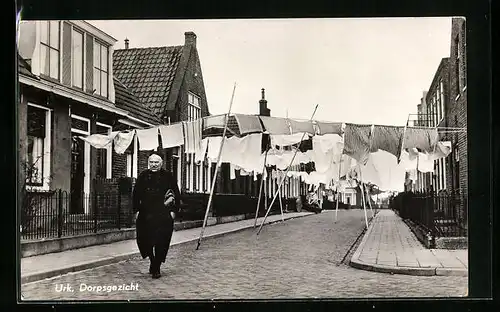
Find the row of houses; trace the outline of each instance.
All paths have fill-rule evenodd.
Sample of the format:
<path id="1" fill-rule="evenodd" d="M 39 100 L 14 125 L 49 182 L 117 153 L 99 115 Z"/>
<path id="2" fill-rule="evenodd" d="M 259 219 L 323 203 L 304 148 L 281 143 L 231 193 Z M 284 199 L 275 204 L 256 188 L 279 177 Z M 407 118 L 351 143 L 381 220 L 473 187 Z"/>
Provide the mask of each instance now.
<path id="1" fill-rule="evenodd" d="M 130 41 L 125 39 L 125 49 L 114 49 L 117 40 L 86 21 L 76 20 L 52 20 L 48 21 L 22 21 L 19 30 L 18 54 L 19 100 L 18 111 L 20 175 L 20 184 L 26 183 L 28 192 L 47 193 L 62 190 L 70 194 L 71 201 L 66 208 L 72 214 L 84 214 L 92 211 L 89 195 L 118 187 L 116 179 L 124 177 L 136 178 L 140 172 L 147 168 L 147 159 L 152 151 L 139 151 L 137 137 L 124 154 L 116 154 L 113 148 L 97 149 L 77 137 L 98 133 L 102 134 L 130 129 L 140 129 L 173 122 L 192 120 L 210 115 L 201 68 L 200 58 L 196 46 L 196 33 L 186 31 L 184 44 L 176 46 L 137 48 L 130 47 Z M 163 156 L 165 168 L 175 173 L 183 195 L 209 193 L 215 165 L 207 161 L 198 164 L 194 163 L 194 155 L 184 153 L 182 147 L 164 149 L 160 147 L 158 152 Z M 255 182 L 251 176 L 237 176 L 235 180 L 230 178 L 230 166 L 224 163 L 218 176 L 215 192 L 220 193 L 258 196 L 261 177 Z M 294 197 L 307 192 L 307 185 L 292 177 L 284 184 L 283 197 Z M 264 196 L 271 198 L 278 184 L 268 179 L 265 183 Z M 263 89 L 259 104 L 259 114 L 270 116 Z M 35 170 L 28 175 L 22 173 L 27 165 Z"/>
<path id="2" fill-rule="evenodd" d="M 408 125 L 431 127 L 438 127 L 439 140 L 448 143 L 449 153 L 447 157 L 434 161 L 434 167 L 432 172 L 419 172 L 407 173 L 405 184 L 405 192 L 398 195 L 391 202 L 391 207 L 398 212 L 402 218 L 407 219 L 420 226 L 416 228 L 417 235 L 425 245 L 431 248 L 467 248 L 468 216 L 468 170 L 467 147 L 467 72 L 466 49 L 466 23 L 464 18 L 452 18 L 451 25 L 451 38 L 450 55 L 442 58 L 431 82 L 428 90 L 424 91 L 420 102 L 417 106 L 416 118 L 408 118 Z M 447 240 L 453 236 L 456 240 Z M 424 229 L 422 233 L 419 229 Z"/>
<path id="3" fill-rule="evenodd" d="M 414 125 L 428 127 L 439 127 L 439 140 L 450 142 L 451 152 L 448 157 L 435 161 L 433 173 L 418 172 L 415 179 L 408 179 L 405 186 L 406 190 L 419 191 L 426 191 L 431 189 L 437 192 L 447 191 L 449 193 L 467 194 L 468 187 L 467 166 L 467 74 L 466 51 L 466 37 L 465 18 L 452 18 L 451 29 L 451 39 L 450 56 L 442 58 L 428 89 L 424 93 L 417 106 L 418 116 L 412 120 Z"/>

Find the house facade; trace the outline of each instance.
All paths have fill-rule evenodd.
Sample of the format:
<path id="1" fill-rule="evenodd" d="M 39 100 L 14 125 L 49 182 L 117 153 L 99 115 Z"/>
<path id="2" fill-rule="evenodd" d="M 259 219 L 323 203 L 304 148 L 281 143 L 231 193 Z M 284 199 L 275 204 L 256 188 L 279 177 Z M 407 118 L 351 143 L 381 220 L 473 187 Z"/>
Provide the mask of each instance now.
<path id="1" fill-rule="evenodd" d="M 417 125 L 424 127 L 447 127 L 448 119 L 447 115 L 450 99 L 450 77 L 449 68 L 450 58 L 442 58 L 434 76 L 428 91 L 424 92 L 424 96 L 421 100 L 421 103 L 418 108 L 418 118 Z M 439 191 L 447 189 L 447 169 L 450 160 L 449 156 L 434 162 L 434 173 L 427 173 L 417 172 L 417 176 L 412 188 L 413 191 L 425 191 L 431 188 L 435 191 Z M 444 135 L 438 139 L 445 141 Z"/>
<path id="2" fill-rule="evenodd" d="M 93 134 L 108 134 L 112 131 L 128 128 L 141 128 L 151 126 L 159 122 L 145 110 L 135 108 L 131 110 L 123 100 L 123 87 L 119 84 L 117 93 L 115 86 L 119 83 L 114 79 L 112 61 L 113 47 L 116 42 L 114 38 L 85 21 L 53 20 L 49 21 L 23 21 L 20 25 L 20 34 L 18 46 L 19 98 L 18 112 L 19 124 L 19 169 L 22 174 L 26 165 L 31 166 L 36 170 L 28 177 L 21 175 L 20 183 L 26 179 L 27 191 L 49 193 L 59 190 L 65 191 L 71 200 L 64 202 L 69 213 L 74 214 L 91 213 L 90 194 L 94 192 L 95 181 L 99 179 L 111 179 L 115 173 L 122 171 L 117 155 L 111 149 L 96 149 L 78 137 Z M 121 166 L 127 168 L 126 159 Z M 129 156 L 131 166 L 134 158 Z"/>
<path id="3" fill-rule="evenodd" d="M 464 18 L 452 18 L 451 42 L 449 72 L 449 89 L 450 99 L 447 111 L 447 127 L 461 128 L 466 129 L 467 125 L 467 84 L 466 23 Z M 448 169 L 446 178 L 446 182 L 450 189 L 461 194 L 467 194 L 468 190 L 468 180 L 467 141 L 467 133 L 465 130 L 448 134 L 445 139 L 451 142 L 452 151 L 449 157 Z"/>
<path id="4" fill-rule="evenodd" d="M 446 128 L 453 129 L 446 131 L 440 131 L 439 140 L 450 143 L 451 153 L 445 158 L 435 161 L 433 173 L 419 173 L 413 190 L 423 191 L 431 189 L 438 192 L 445 190 L 450 193 L 461 194 L 467 194 L 468 184 L 467 169 L 467 98 L 466 33 L 465 18 L 452 18 L 450 57 L 442 58 L 429 89 L 425 94 L 425 101 L 418 106 L 419 114 L 419 125 L 424 126 Z"/>
<path id="5" fill-rule="evenodd" d="M 115 77 L 125 85 L 132 94 L 163 124 L 167 124 L 180 121 L 192 121 L 209 115 L 208 105 L 204 85 L 199 56 L 196 47 L 196 35 L 192 32 L 186 32 L 184 45 L 146 48 L 131 48 L 129 40 L 125 40 L 125 49 L 115 50 L 113 56 L 113 65 Z M 182 192 L 191 192 L 208 193 L 210 189 L 211 176 L 213 175 L 213 167 L 208 161 L 197 165 L 194 161 L 194 154 L 186 154 L 182 145 L 181 147 L 164 149 L 160 147 L 157 151 L 138 151 L 138 164 L 133 171 L 134 177 L 143 170 L 147 168 L 147 158 L 152 152 L 157 152 L 163 155 L 165 168 L 176 173 L 179 186 Z"/>

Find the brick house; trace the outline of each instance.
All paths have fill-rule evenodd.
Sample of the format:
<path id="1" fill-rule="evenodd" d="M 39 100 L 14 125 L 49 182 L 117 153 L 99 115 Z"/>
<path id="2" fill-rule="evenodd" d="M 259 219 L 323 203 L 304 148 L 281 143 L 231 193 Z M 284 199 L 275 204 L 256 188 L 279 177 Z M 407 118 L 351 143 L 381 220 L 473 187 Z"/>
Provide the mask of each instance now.
<path id="1" fill-rule="evenodd" d="M 428 90 L 424 93 L 425 98 L 422 99 L 418 122 L 420 126 L 429 127 L 446 127 L 448 118 L 447 115 L 447 109 L 449 105 L 450 97 L 450 81 L 449 66 L 450 58 L 442 58 Z M 448 155 L 448 157 L 435 161 L 434 168 L 434 173 L 424 173 L 418 172 L 415 190 L 422 191 L 426 190 L 432 186 L 433 190 L 438 191 L 447 189 L 447 167 L 450 160 Z M 439 140 L 444 141 L 445 137 L 441 136 Z"/>
<path id="2" fill-rule="evenodd" d="M 115 76 L 122 84 L 126 85 L 128 90 L 163 124 L 181 121 L 189 121 L 210 115 L 209 111 L 205 91 L 199 56 L 196 47 L 196 35 L 191 32 L 185 32 L 185 45 L 160 47 L 136 48 L 129 48 L 129 39 L 125 39 L 125 49 L 115 50 L 113 54 L 113 67 Z M 211 164 L 207 162 L 198 165 L 194 164 L 194 154 L 185 154 L 182 147 L 165 149 L 159 148 L 159 152 L 164 158 L 164 166 L 176 173 L 181 192 L 209 192 L 210 177 L 213 173 L 211 169 Z M 138 164 L 133 171 L 132 177 L 136 177 L 138 173 L 147 168 L 147 158 L 153 151 L 139 151 Z"/>
<path id="3" fill-rule="evenodd" d="M 421 126 L 460 128 L 467 129 L 467 90 L 466 67 L 466 41 L 465 20 L 461 18 L 452 18 L 450 57 L 443 58 L 435 74 L 429 89 L 426 93 L 424 101 L 418 107 L 419 122 Z M 435 161 L 434 173 L 419 173 L 416 185 L 416 190 L 426 190 L 429 185 L 436 191 L 444 190 L 455 193 L 467 194 L 468 184 L 467 169 L 467 131 L 446 132 L 440 133 L 439 141 L 449 141 L 451 145 L 451 153 L 448 157 Z"/>
<path id="4" fill-rule="evenodd" d="M 467 128 L 467 73 L 466 50 L 466 28 L 465 19 L 461 18 L 452 18 L 451 42 L 449 72 L 449 88 L 450 100 L 447 109 L 447 117 L 446 122 L 448 127 Z M 450 134 L 445 138 L 452 142 L 452 152 L 449 157 L 448 172 L 446 179 L 447 183 L 453 191 L 458 191 L 462 194 L 467 194 L 468 188 L 467 142 L 467 131 Z"/>
<path id="5" fill-rule="evenodd" d="M 126 171 L 127 158 L 132 166 L 133 158 L 126 155 L 117 155 L 110 149 L 96 149 L 77 137 L 97 133 L 104 133 L 129 128 L 141 128 L 155 125 L 161 122 L 136 103 L 131 107 L 127 101 L 133 97 L 127 90 L 113 75 L 112 56 L 115 39 L 85 21 L 67 21 L 54 20 L 50 21 L 21 21 L 18 47 L 19 99 L 18 111 L 19 125 L 19 147 L 20 173 L 24 163 L 33 164 L 37 171 L 27 182 L 29 191 L 51 194 L 54 190 L 61 190 L 70 194 L 66 209 L 72 214 L 91 213 L 90 194 L 94 192 L 94 181 L 98 179 L 111 179 L 116 174 Z M 21 175 L 20 184 L 26 178 Z"/>
<path id="6" fill-rule="evenodd" d="M 468 192 L 467 141 L 467 99 L 466 58 L 466 41 L 465 19 L 461 18 L 452 18 L 451 27 L 451 39 L 450 56 L 442 59 L 429 88 L 425 96 L 425 105 L 421 104 L 419 108 L 419 122 L 421 126 L 450 128 L 446 131 L 439 131 L 439 141 L 450 142 L 451 153 L 445 158 L 434 161 L 434 173 L 418 173 L 417 181 L 413 190 L 426 191 L 430 189 L 443 194 L 439 202 L 440 218 L 455 218 L 459 221 L 461 229 L 467 229 L 467 196 Z M 456 207 L 452 212 L 451 207 Z"/>

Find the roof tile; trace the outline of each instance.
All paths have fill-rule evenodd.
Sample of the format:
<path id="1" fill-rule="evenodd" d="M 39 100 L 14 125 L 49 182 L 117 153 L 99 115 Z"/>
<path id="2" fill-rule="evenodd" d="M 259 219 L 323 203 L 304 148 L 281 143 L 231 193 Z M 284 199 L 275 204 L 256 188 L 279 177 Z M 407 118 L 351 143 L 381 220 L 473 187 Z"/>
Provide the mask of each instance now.
<path id="1" fill-rule="evenodd" d="M 146 107 L 140 101 L 136 95 L 127 88 L 118 78 L 114 77 L 115 95 L 115 105 L 120 108 L 127 110 L 133 117 L 155 124 L 162 124 L 161 120 L 156 116 Z"/>
<path id="2" fill-rule="evenodd" d="M 170 47 L 159 47 L 141 48 L 123 49 L 115 50 L 113 56 L 113 68 L 114 74 L 132 93 L 136 94 L 140 101 L 156 116 L 160 116 L 165 110 L 167 101 L 184 46 L 172 46 Z"/>

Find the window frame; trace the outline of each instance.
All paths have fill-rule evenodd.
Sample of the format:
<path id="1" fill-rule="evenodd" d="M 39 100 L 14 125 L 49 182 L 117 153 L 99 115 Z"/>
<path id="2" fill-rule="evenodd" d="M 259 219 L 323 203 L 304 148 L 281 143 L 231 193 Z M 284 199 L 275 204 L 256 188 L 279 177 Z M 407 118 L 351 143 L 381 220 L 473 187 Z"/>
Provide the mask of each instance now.
<path id="1" fill-rule="evenodd" d="M 72 24 L 71 31 L 71 86 L 80 90 L 85 90 L 85 79 L 86 77 L 85 72 L 86 72 L 85 65 L 86 43 L 85 36 L 86 38 L 86 33 L 73 25 Z M 76 63 L 75 58 L 75 45 L 74 47 L 75 39 L 74 33 L 79 33 L 81 36 L 81 78 L 81 86 L 75 85 L 75 67 Z"/>
<path id="2" fill-rule="evenodd" d="M 47 37 L 47 43 L 43 42 L 42 37 L 37 41 L 40 45 L 39 59 L 40 63 L 40 76 L 52 80 L 60 82 L 61 80 L 61 72 L 62 68 L 61 63 L 61 55 L 62 57 L 61 49 L 62 39 L 61 41 L 62 32 L 61 21 L 55 21 L 57 24 L 58 33 L 57 37 L 58 47 L 54 48 L 51 44 L 51 32 L 52 24 L 53 20 L 45 20 L 40 22 L 40 31 L 42 31 L 43 27 L 46 27 Z M 55 51 L 57 54 L 57 68 L 56 72 L 58 77 L 52 77 L 51 72 L 51 56 L 50 58 L 51 51 Z M 45 61 L 42 60 L 42 49 L 46 49 L 48 54 Z M 48 73 L 44 73 L 45 67 L 41 65 L 44 64 L 48 61 Z"/>
<path id="3" fill-rule="evenodd" d="M 110 77 L 109 59 L 110 47 L 97 38 L 93 36 L 93 84 L 92 89 L 95 90 L 92 94 L 105 98 L 109 98 L 110 88 L 109 89 L 110 84 L 110 80 L 109 75 Z M 102 69 L 102 48 L 106 49 L 106 64 L 107 62 L 106 70 Z M 106 93 L 104 96 L 102 92 L 103 88 L 103 81 L 102 76 L 105 72 L 106 81 L 105 86 L 106 84 Z M 97 46 L 99 50 L 99 62 L 98 67 L 95 61 Z M 99 74 L 98 77 L 99 85 L 99 89 L 96 89 L 95 85 L 96 83 L 96 70 Z"/>
<path id="4" fill-rule="evenodd" d="M 50 186 L 51 164 L 51 149 L 52 115 L 53 109 L 39 105 L 34 103 L 28 102 L 27 105 L 36 108 L 41 109 L 45 111 L 45 136 L 43 141 L 42 172 L 42 184 L 33 183 L 26 181 L 26 189 L 29 191 L 49 191 Z"/>
<path id="5" fill-rule="evenodd" d="M 105 148 L 106 152 L 106 179 L 111 179 L 112 177 L 112 144 L 110 144 Z M 104 123 L 96 122 L 96 125 L 108 129 L 107 134 L 111 136 L 112 130 L 112 126 Z"/>
<path id="6" fill-rule="evenodd" d="M 201 97 L 190 91 L 188 91 L 188 109 L 187 116 L 189 121 L 193 121 L 198 119 L 201 118 Z M 194 99 L 197 99 L 197 103 L 195 103 Z"/>

